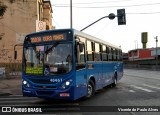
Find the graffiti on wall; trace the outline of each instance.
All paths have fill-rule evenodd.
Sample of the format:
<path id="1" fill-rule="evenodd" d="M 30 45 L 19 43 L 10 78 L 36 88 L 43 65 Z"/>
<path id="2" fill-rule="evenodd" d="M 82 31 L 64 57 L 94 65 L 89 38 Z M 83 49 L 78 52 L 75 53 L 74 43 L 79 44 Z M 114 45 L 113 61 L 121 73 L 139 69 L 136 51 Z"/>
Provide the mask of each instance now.
<path id="1" fill-rule="evenodd" d="M 14 60 L 12 58 L 14 57 L 9 53 L 12 52 L 8 49 L 6 49 L 2 48 L 0 51 L 0 62 L 12 62 Z"/>

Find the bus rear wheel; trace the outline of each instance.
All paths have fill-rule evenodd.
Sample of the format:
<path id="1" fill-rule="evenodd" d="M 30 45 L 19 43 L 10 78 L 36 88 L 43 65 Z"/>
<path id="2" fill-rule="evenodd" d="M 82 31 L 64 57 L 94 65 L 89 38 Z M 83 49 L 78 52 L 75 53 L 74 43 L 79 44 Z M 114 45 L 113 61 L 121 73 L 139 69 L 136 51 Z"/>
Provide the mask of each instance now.
<path id="1" fill-rule="evenodd" d="M 87 94 L 86 98 L 91 98 L 95 93 L 95 86 L 92 80 L 90 80 L 87 87 Z"/>

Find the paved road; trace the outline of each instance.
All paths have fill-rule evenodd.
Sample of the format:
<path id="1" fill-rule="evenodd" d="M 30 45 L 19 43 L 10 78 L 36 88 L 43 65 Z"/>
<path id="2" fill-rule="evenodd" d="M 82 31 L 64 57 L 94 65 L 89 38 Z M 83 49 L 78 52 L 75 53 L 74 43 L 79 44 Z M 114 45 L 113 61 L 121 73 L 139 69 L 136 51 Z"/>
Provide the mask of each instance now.
<path id="1" fill-rule="evenodd" d="M 121 79 L 118 83 L 116 88 L 106 88 L 96 92 L 95 96 L 92 98 L 87 100 L 83 99 L 78 100 L 73 102 L 63 101 L 51 100 L 53 101 L 47 101 L 42 99 L 30 97 L 23 97 L 20 95 L 12 95 L 5 97 L 0 96 L 0 106 L 16 106 L 20 107 L 27 106 L 41 107 L 48 106 L 63 106 L 67 107 L 74 106 L 79 107 L 73 109 L 81 109 L 81 107 L 86 106 L 93 111 L 97 109 L 97 111 L 98 111 L 99 107 L 106 107 L 106 109 L 110 108 L 111 107 L 119 107 L 132 106 L 136 108 L 139 108 L 136 106 L 150 106 L 154 107 L 155 106 L 160 108 L 160 72 L 156 71 L 140 70 L 135 70 L 125 69 L 123 79 Z M 96 115 L 107 115 L 105 114 L 112 115 L 160 115 L 160 112 L 131 112 L 127 111 L 129 112 L 90 112 L 89 113 L 83 112 L 76 112 L 68 113 L 69 114 L 73 114 L 82 115 L 80 114 L 89 115 L 87 114 Z M 90 106 L 96 106 L 93 110 Z M 65 108 L 61 108 L 59 109 L 63 109 Z M 60 114 L 64 114 L 66 113 L 62 113 Z M 155 109 L 156 111 L 156 108 L 152 108 Z"/>

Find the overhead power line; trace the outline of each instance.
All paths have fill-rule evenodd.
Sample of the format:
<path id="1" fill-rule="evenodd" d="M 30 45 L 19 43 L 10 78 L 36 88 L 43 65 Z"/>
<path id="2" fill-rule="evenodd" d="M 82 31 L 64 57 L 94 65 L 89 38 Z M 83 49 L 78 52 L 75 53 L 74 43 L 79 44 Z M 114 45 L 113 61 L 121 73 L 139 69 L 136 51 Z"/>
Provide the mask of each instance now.
<path id="1" fill-rule="evenodd" d="M 114 0 L 116 1 L 112 1 L 102 2 L 92 2 L 80 3 L 73 3 L 74 5 L 83 4 L 102 4 L 107 3 L 120 2 L 132 1 L 134 0 Z M 65 5 L 70 5 L 68 4 L 55 4 L 52 6 L 56 5 L 54 6 Z"/>
<path id="2" fill-rule="evenodd" d="M 113 6 L 93 6 L 89 7 L 81 6 L 77 6 L 73 5 L 72 7 L 77 8 L 107 8 L 120 7 L 134 7 L 145 6 L 156 5 L 160 5 L 160 3 L 149 3 L 147 4 L 137 4 L 131 5 L 127 5 L 121 6 L 123 5 L 119 6 L 121 5 Z M 71 7 L 68 5 L 53 5 L 51 6 L 58 7 Z"/>
<path id="3" fill-rule="evenodd" d="M 137 14 L 159 14 L 160 12 L 142 12 L 144 13 L 140 12 L 142 13 L 125 13 L 128 14 L 134 14 L 132 15 Z"/>

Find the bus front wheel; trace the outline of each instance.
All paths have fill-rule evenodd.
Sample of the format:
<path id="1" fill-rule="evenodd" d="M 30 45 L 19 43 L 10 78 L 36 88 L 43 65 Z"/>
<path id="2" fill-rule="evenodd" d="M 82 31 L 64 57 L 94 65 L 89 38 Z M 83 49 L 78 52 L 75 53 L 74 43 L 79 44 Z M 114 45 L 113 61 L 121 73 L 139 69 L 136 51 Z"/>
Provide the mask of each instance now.
<path id="1" fill-rule="evenodd" d="M 93 81 L 91 80 L 90 80 L 87 87 L 87 94 L 86 98 L 91 98 L 95 93 L 95 86 Z"/>

